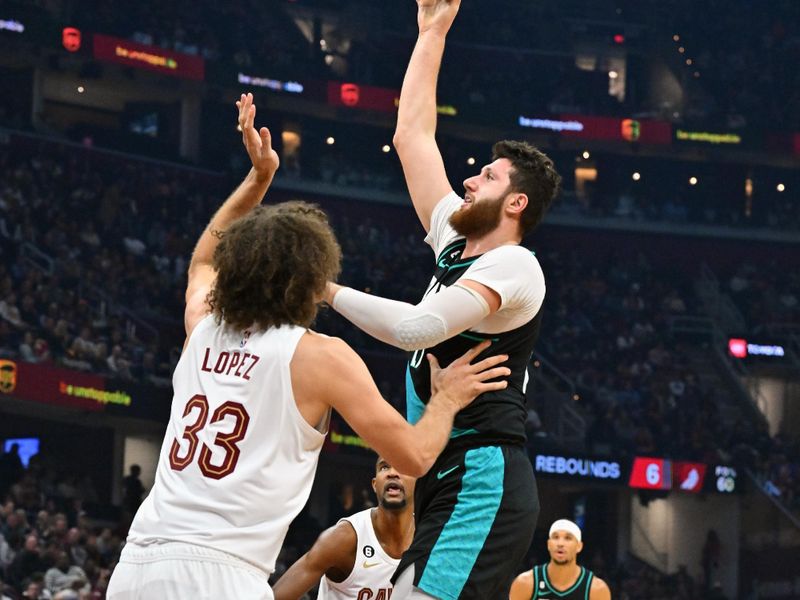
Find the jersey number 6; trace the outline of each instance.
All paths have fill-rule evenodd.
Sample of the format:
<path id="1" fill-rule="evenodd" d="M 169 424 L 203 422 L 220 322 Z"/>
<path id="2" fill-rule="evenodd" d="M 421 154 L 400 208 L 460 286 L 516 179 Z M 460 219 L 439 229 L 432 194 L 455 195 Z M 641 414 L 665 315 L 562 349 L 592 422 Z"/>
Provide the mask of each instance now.
<path id="1" fill-rule="evenodd" d="M 214 479 L 221 479 L 233 472 L 236 466 L 240 453 L 240 449 L 236 444 L 243 439 L 246 433 L 250 418 L 243 405 L 232 401 L 227 401 L 215 410 L 210 422 L 215 423 L 224 419 L 228 416 L 234 416 L 234 427 L 232 431 L 227 433 L 217 433 L 213 445 L 223 448 L 225 452 L 224 459 L 220 465 L 211 464 L 212 450 L 206 444 L 202 444 L 198 465 L 204 476 Z M 184 456 L 180 456 L 180 445 L 177 438 L 173 440 L 169 456 L 170 464 L 173 470 L 181 471 L 193 461 L 199 441 L 197 434 L 206 426 L 209 410 L 208 398 L 203 395 L 195 395 L 187 403 L 183 414 L 184 418 L 195 408 L 199 409 L 196 421 L 186 426 L 183 433 L 183 439 L 188 441 L 188 450 Z"/>

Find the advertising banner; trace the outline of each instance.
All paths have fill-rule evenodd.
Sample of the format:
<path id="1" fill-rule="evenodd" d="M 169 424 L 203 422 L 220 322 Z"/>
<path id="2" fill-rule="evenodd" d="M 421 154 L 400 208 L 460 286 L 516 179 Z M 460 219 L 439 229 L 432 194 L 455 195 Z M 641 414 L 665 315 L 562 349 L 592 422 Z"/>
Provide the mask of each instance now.
<path id="1" fill-rule="evenodd" d="M 99 34 L 93 34 L 93 52 L 94 58 L 127 66 L 149 70 L 171 76 L 201 81 L 205 78 L 205 63 L 203 58 L 197 56 L 185 54 L 161 48 L 137 43 L 132 41 Z"/>

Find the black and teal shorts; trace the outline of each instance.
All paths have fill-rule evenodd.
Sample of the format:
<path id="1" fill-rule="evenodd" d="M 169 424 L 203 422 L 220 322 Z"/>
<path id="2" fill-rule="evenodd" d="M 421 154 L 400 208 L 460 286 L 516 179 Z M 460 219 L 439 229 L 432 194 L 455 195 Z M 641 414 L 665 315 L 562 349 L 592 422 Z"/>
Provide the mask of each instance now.
<path id="1" fill-rule="evenodd" d="M 395 578 L 413 563 L 414 567 L 414 585 L 426 593 L 442 600 L 507 600 L 509 587 L 531 544 L 539 512 L 539 501 L 532 465 L 523 447 L 511 445 L 501 445 L 445 450 L 428 473 L 417 481 L 415 493 L 415 510 L 416 530 L 412 544 L 402 557 Z"/>

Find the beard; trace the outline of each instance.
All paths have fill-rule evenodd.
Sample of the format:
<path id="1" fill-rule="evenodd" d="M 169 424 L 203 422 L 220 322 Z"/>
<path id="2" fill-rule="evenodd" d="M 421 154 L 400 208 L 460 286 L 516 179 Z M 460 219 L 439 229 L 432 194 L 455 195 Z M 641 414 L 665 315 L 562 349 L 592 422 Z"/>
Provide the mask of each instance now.
<path id="1" fill-rule="evenodd" d="M 407 505 L 407 501 L 404 495 L 403 499 L 395 500 L 389 500 L 384 496 L 379 499 L 379 503 L 381 507 L 386 510 L 400 510 L 404 509 Z"/>
<path id="2" fill-rule="evenodd" d="M 458 234 L 466 237 L 481 238 L 495 229 L 500 223 L 505 195 L 500 197 L 491 199 L 482 199 L 478 201 L 473 201 L 469 208 L 456 211 L 449 217 L 449 223 Z"/>

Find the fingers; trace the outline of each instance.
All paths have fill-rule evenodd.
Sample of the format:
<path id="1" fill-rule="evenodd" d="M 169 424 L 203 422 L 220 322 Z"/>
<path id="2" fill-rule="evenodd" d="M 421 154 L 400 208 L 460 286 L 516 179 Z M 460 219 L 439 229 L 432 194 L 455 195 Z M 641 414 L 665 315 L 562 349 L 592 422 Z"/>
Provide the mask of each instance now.
<path id="1" fill-rule="evenodd" d="M 262 140 L 263 146 L 266 150 L 271 148 L 271 134 L 268 128 L 264 127 L 260 127 L 259 134 Z"/>
<path id="2" fill-rule="evenodd" d="M 486 358 L 477 363 L 471 365 L 472 369 L 471 368 L 472 372 L 480 372 L 500 364 L 508 360 L 508 355 L 502 354 L 504 355 L 494 355 Z"/>
<path id="3" fill-rule="evenodd" d="M 240 127 L 243 131 L 248 127 L 252 127 L 255 117 L 255 106 L 253 103 L 253 96 L 251 92 L 246 94 L 241 94 L 240 98 L 236 103 L 236 105 L 239 110 L 238 122 Z"/>
<path id="4" fill-rule="evenodd" d="M 243 126 L 248 130 L 253 128 L 256 112 L 256 108 L 254 104 L 252 104 L 252 97 L 250 94 L 250 99 L 248 109 L 246 113 L 245 125 Z"/>
<path id="5" fill-rule="evenodd" d="M 481 371 L 475 375 L 479 381 L 484 382 L 488 380 L 509 376 L 512 372 L 506 367 L 497 367 L 495 368 Z"/>
<path id="6" fill-rule="evenodd" d="M 478 395 L 491 391 L 495 391 L 505 389 L 508 385 L 508 380 L 503 380 L 501 381 L 484 383 L 480 383 L 476 385 Z"/>
<path id="7" fill-rule="evenodd" d="M 430 365 L 431 371 L 440 369 L 440 366 L 437 359 L 434 355 L 430 354 L 427 354 L 426 356 L 428 360 Z"/>
<path id="8" fill-rule="evenodd" d="M 469 363 L 482 352 L 491 345 L 491 340 L 484 340 L 484 341 L 473 347 L 455 361 L 453 362 L 459 364 Z"/>

